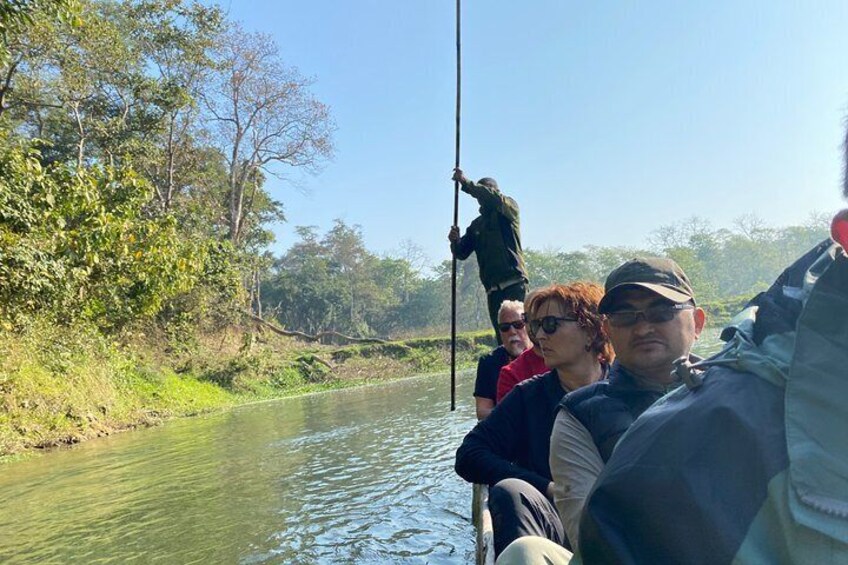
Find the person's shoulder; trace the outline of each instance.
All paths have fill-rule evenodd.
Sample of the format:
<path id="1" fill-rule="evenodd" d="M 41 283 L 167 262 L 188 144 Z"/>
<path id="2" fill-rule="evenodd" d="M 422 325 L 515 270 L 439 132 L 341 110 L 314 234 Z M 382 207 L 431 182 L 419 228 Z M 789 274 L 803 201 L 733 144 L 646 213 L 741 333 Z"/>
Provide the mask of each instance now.
<path id="1" fill-rule="evenodd" d="M 577 405 L 603 394 L 607 391 L 610 383 L 606 380 L 603 380 L 581 387 L 566 394 L 563 398 L 560 404 L 563 408 L 570 410 Z"/>
<path id="2" fill-rule="evenodd" d="M 501 379 L 505 379 L 511 381 L 517 378 L 516 372 L 518 359 L 514 359 L 502 367 L 499 374 Z"/>
<path id="3" fill-rule="evenodd" d="M 508 218 L 513 222 L 517 222 L 518 220 L 520 209 L 516 200 L 501 193 L 501 196 L 503 204 L 498 210 L 498 214 L 499 214 Z"/>
<path id="4" fill-rule="evenodd" d="M 545 365 L 543 357 L 530 348 L 521 357 L 522 366 L 529 370 L 535 370 L 534 374 L 541 374 L 549 372 L 549 368 Z"/>
<path id="5" fill-rule="evenodd" d="M 688 410 L 690 403 L 696 403 L 704 408 L 698 412 L 707 412 L 713 409 L 725 411 L 747 412 L 753 405 L 783 403 L 784 390 L 771 382 L 752 373 L 725 366 L 713 365 L 701 374 L 701 385 L 695 388 L 680 387 L 662 399 L 658 404 L 668 409 L 676 404 L 680 404 Z"/>
<path id="6" fill-rule="evenodd" d="M 764 429 L 773 432 L 782 431 L 782 420 L 784 416 L 784 389 L 754 374 L 731 367 L 713 366 L 701 374 L 702 384 L 694 388 L 681 386 L 658 400 L 639 417 L 627 435 L 633 435 L 635 444 L 650 442 L 650 438 L 660 435 L 670 444 L 678 445 L 680 449 L 696 437 L 698 445 L 719 442 L 723 444 L 731 440 L 734 445 L 749 445 L 766 444 L 778 451 L 783 448 L 773 445 L 776 436 L 772 433 L 763 434 Z M 780 446 L 786 444 L 782 435 L 778 433 Z M 732 434 L 717 431 L 733 429 Z"/>
<path id="7" fill-rule="evenodd" d="M 504 346 L 500 345 L 495 348 L 489 352 L 481 356 L 479 359 L 480 363 L 487 362 L 500 362 L 509 357 L 509 356 Z"/>
<path id="8" fill-rule="evenodd" d="M 558 380 L 555 370 L 551 370 L 544 373 L 532 376 L 516 384 L 513 390 L 518 390 L 520 394 L 531 394 L 543 389 L 548 382 L 552 380 Z"/>

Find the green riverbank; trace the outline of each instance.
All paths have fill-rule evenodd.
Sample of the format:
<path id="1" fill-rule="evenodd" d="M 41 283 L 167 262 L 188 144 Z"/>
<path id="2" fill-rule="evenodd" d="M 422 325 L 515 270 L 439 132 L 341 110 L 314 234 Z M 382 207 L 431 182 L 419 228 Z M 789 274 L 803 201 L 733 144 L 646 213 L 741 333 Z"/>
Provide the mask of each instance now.
<path id="1" fill-rule="evenodd" d="M 342 347 L 301 342 L 269 332 L 253 333 L 234 330 L 198 337 L 189 345 L 174 346 L 167 336 L 144 332 L 128 333 L 119 338 L 107 338 L 97 330 L 40 323 L 18 333 L 0 329 L 0 464 L 44 449 L 63 446 L 130 429 L 154 425 L 171 418 L 190 416 L 263 400 L 336 389 L 450 369 L 450 341 L 448 337 L 428 337 Z M 478 357 L 491 349 L 495 342 L 491 332 L 481 331 L 458 335 L 457 358 L 459 368 L 473 367 Z M 721 327 L 725 312 L 713 307 L 710 317 L 711 326 Z"/>
<path id="2" fill-rule="evenodd" d="M 68 445 L 125 430 L 153 425 L 174 417 L 190 416 L 251 402 L 339 388 L 449 369 L 450 341 L 446 337 L 423 338 L 343 347 L 304 343 L 269 333 L 245 334 L 233 331 L 203 338 L 190 349 L 164 350 L 156 336 L 129 336 L 121 341 L 110 341 L 94 331 L 62 328 L 45 324 L 20 333 L 0 333 L 0 462 L 15 459 L 45 448 Z M 458 367 L 470 367 L 494 345 L 491 331 L 460 334 L 457 346 Z"/>

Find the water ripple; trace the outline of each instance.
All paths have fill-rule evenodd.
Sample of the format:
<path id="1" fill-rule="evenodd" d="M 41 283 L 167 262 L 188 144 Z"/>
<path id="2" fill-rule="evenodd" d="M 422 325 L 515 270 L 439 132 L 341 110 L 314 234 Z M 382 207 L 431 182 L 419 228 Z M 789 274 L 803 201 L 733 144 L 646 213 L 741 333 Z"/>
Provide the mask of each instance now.
<path id="1" fill-rule="evenodd" d="M 463 563 L 473 559 L 473 534 L 470 524 L 470 488 L 452 472 L 454 450 L 474 421 L 470 400 L 472 373 L 461 373 L 458 412 L 448 412 L 447 377 L 425 377 L 379 386 L 254 405 L 219 415 L 169 423 L 156 429 L 108 438 L 6 467 L 0 479 L 0 560 L 4 563 L 109 563 L 146 562 L 185 563 L 227 562 L 249 565 L 271 563 Z"/>

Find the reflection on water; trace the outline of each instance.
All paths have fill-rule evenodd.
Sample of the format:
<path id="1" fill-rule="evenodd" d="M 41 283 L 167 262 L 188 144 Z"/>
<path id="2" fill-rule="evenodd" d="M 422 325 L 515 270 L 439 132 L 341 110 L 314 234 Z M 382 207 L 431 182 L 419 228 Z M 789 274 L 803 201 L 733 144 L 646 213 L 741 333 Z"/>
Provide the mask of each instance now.
<path id="1" fill-rule="evenodd" d="M 443 375 L 412 379 L 391 384 L 252 405 L 215 416 L 172 422 L 159 428 L 98 440 L 36 459 L 0 467 L 0 562 L 7 563 L 382 563 L 460 563 L 473 561 L 473 533 L 470 523 L 470 488 L 452 472 L 453 454 L 464 434 L 474 424 L 471 397 L 473 372 L 460 373 L 457 412 L 449 412 L 448 376 Z M 716 332 L 711 330 L 699 343 L 699 354 L 707 354 L 717 349 Z"/>

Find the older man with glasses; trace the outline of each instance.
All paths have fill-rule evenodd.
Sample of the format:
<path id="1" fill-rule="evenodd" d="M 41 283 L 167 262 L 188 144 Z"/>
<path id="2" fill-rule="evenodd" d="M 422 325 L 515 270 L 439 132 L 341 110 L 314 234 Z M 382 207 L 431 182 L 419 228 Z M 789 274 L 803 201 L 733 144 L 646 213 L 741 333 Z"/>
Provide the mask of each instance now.
<path id="1" fill-rule="evenodd" d="M 497 388 L 500 371 L 519 356 L 532 345 L 526 326 L 523 302 L 515 300 L 506 300 L 500 304 L 497 316 L 498 322 L 499 345 L 489 353 L 481 357 L 478 362 L 474 391 L 476 414 L 478 420 L 483 420 L 490 414 L 497 401 Z"/>

